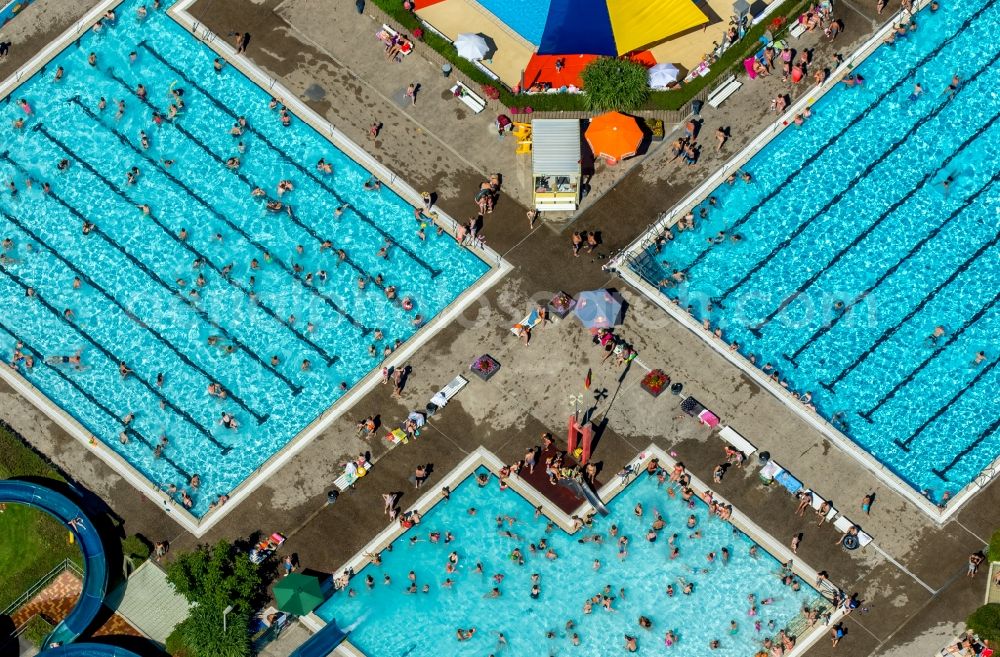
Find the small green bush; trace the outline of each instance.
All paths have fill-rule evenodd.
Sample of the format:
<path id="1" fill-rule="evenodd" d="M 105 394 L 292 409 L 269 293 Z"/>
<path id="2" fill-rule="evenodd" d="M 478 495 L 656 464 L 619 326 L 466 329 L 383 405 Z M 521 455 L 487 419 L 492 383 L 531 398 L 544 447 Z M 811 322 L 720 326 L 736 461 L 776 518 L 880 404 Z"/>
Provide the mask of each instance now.
<path id="1" fill-rule="evenodd" d="M 990 642 L 995 642 L 1000 641 L 1000 604 L 996 603 L 991 603 L 980 607 L 969 616 L 966 622 L 968 629 L 975 633 L 981 639 Z"/>
<path id="2" fill-rule="evenodd" d="M 132 534 L 123 539 L 122 544 L 123 554 L 131 560 L 133 567 L 136 567 L 149 558 L 151 551 L 149 543 L 144 537 L 139 534 Z"/>
<path id="3" fill-rule="evenodd" d="M 650 92 L 646 68 L 638 62 L 623 58 L 601 57 L 586 65 L 581 74 L 584 91 L 583 97 L 588 109 L 602 111 L 614 110 L 619 111 L 632 111 L 639 108 L 648 97 Z"/>
<path id="4" fill-rule="evenodd" d="M 55 627 L 40 615 L 35 615 L 30 618 L 25 625 L 21 635 L 23 638 L 31 643 L 36 647 L 41 648 L 45 639 Z"/>
<path id="5" fill-rule="evenodd" d="M 988 557 L 990 561 L 1000 562 L 1000 529 L 998 529 L 991 537 L 988 550 Z"/>

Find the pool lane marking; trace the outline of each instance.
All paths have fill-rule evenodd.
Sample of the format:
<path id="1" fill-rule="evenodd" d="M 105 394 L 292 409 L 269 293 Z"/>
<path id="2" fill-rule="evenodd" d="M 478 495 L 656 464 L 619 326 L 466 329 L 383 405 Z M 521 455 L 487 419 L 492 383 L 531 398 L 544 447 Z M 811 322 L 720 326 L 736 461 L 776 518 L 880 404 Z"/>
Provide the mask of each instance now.
<path id="1" fill-rule="evenodd" d="M 1000 363 L 1000 356 L 981 369 L 971 381 L 957 392 L 933 414 L 924 421 L 909 437 L 904 440 L 895 439 L 894 442 L 899 448 L 907 452 L 910 452 L 910 444 L 931 424 L 935 421 L 948 410 L 970 390 L 974 388 L 977 383 Z"/>
<path id="2" fill-rule="evenodd" d="M 999 111 L 993 117 L 966 139 L 938 165 L 924 176 L 916 186 L 891 205 L 871 224 L 866 228 L 849 244 L 843 248 L 825 265 L 802 283 L 795 291 L 790 294 L 772 311 L 759 323 L 749 329 L 756 337 L 761 337 L 761 329 L 792 303 L 802 293 L 835 265 L 856 246 L 873 232 L 893 213 L 909 200 L 943 169 L 947 167 L 966 147 L 981 136 L 995 124 L 1000 117 Z"/>
<path id="3" fill-rule="evenodd" d="M 955 342 L 965 331 L 976 323 L 1000 301 L 1000 292 L 989 302 L 983 306 L 956 331 L 949 334 L 948 339 L 940 345 L 916 368 L 907 375 L 904 379 L 899 382 L 887 393 L 880 398 L 876 404 L 866 411 L 858 411 L 858 415 L 872 424 L 871 416 L 880 408 L 897 394 L 900 390 L 911 382 L 922 369 Z"/>
<path id="4" fill-rule="evenodd" d="M 184 136 L 204 151 L 227 171 L 237 176 L 251 191 L 256 188 L 264 189 L 255 184 L 244 174 L 238 169 L 231 169 L 223 158 L 217 154 L 198 138 L 180 124 L 178 120 L 167 122 Z M 291 205 L 285 204 L 288 209 L 287 214 L 292 221 L 321 245 L 326 241 L 334 242 L 318 234 L 315 230 L 298 219 Z M 384 290 L 386 286 L 381 283 L 375 283 L 376 279 L 345 254 L 344 261 L 360 275 Z M 125 89 L 153 111 L 162 114 L 159 109 L 147 99 L 139 96 L 121 79 L 116 76 L 110 76 Z M 262 199 L 266 201 L 278 201 L 265 193 Z M 336 250 L 336 244 L 332 248 Z"/>
<path id="5" fill-rule="evenodd" d="M 337 361 L 339 357 L 328 352 L 278 316 L 273 310 L 257 301 L 256 295 L 241 284 L 234 277 L 222 273 L 221 269 L 208 257 L 179 237 L 151 213 L 144 216 L 149 218 L 177 243 L 197 258 L 204 262 L 224 280 L 241 292 L 270 317 L 287 328 L 300 340 L 311 347 L 326 360 L 328 367 Z M 58 146 L 75 161 L 100 180 L 113 192 L 131 205 L 136 204 L 136 200 L 128 196 L 121 187 L 109 180 L 88 162 L 72 151 L 63 143 L 43 128 L 39 128 L 39 132 Z M 291 384 L 293 394 L 298 395 L 302 387 Z M 257 356 L 253 351 L 248 350 L 252 357 Z M 266 368 L 271 369 L 268 363 L 264 362 Z M 227 336 L 228 332 L 220 328 Z M 234 342 L 240 342 L 229 337 Z M 280 373 L 274 372 L 281 378 Z"/>
<path id="6" fill-rule="evenodd" d="M 90 118 L 113 134 L 123 143 L 173 182 L 200 205 L 232 230 L 240 234 L 247 242 L 255 247 L 265 259 L 274 262 L 289 275 L 336 312 L 342 316 L 353 326 L 361 331 L 366 336 L 374 330 L 361 323 L 343 309 L 333 300 L 321 292 L 314 286 L 305 282 L 303 278 L 278 257 L 272 256 L 268 250 L 222 214 L 159 163 L 151 158 L 117 130 L 105 124 L 88 108 L 76 96 L 67 100 L 82 109 Z"/>
<path id="7" fill-rule="evenodd" d="M 926 305 L 942 290 L 949 285 L 963 273 L 982 255 L 987 251 L 1000 243 L 1000 232 L 997 232 L 991 240 L 981 245 L 979 249 L 968 258 L 943 281 L 923 297 L 921 301 L 895 325 L 886 329 L 865 352 L 861 354 L 830 381 L 819 384 L 833 394 L 835 386 L 880 347 L 882 343 L 889 339 L 911 319 L 921 312 Z"/>
<path id="8" fill-rule="evenodd" d="M 313 172 L 291 157 L 248 122 L 247 129 L 290 164 L 334 196 L 340 204 L 348 207 L 362 220 L 378 232 L 387 240 L 399 248 L 431 274 L 431 278 L 436 278 L 443 271 L 433 267 L 422 259 L 413 251 L 403 244 L 399 243 L 392 235 L 379 226 L 365 215 L 352 204 L 345 201 L 335 189 L 330 186 Z M 232 119 L 237 120 L 239 116 L 183 72 L 165 60 L 158 52 L 153 49 L 143 39 L 136 46 L 143 48 L 170 70 L 195 88 L 219 109 Z"/>
<path id="9" fill-rule="evenodd" d="M 976 439 L 962 450 L 942 469 L 932 469 L 932 472 L 945 482 L 949 481 L 947 477 L 948 472 L 961 460 L 967 455 L 977 448 L 984 440 L 990 437 L 1000 426 L 1000 418 L 997 418 L 978 435 Z"/>
<path id="10" fill-rule="evenodd" d="M 843 199 L 853 188 L 857 184 L 873 173 L 874 169 L 880 165 L 913 135 L 920 128 L 939 114 L 949 104 L 947 99 L 933 108 L 932 111 L 913 124 L 909 129 L 875 160 L 862 168 L 848 184 L 834 195 L 822 206 L 806 220 L 799 225 L 782 241 L 742 276 L 739 281 L 727 288 L 721 295 L 713 298 L 713 303 L 721 307 L 723 302 L 735 291 L 750 280 L 754 275 L 766 266 L 769 262 L 786 248 L 814 222 Z M 759 337 L 759 329 L 751 328 L 752 332 Z M 929 173 L 925 180 L 933 175 Z M 996 58 L 1000 58 L 999 52 Z"/>
<path id="11" fill-rule="evenodd" d="M 968 17 L 956 31 L 918 61 L 908 72 L 889 87 L 870 105 L 834 134 L 800 167 L 795 169 L 770 192 L 752 207 L 739 219 L 727 228 L 729 232 L 737 229 L 753 216 L 764 205 L 774 198 L 801 173 L 810 168 L 815 161 L 847 131 L 862 121 L 901 85 L 932 59 L 948 44 L 964 32 L 981 15 L 997 1 L 992 0 L 983 6 L 974 14 Z M 681 271 L 688 272 L 696 266 L 713 250 L 709 246 Z"/>
<path id="12" fill-rule="evenodd" d="M 258 303 L 247 289 L 236 282 L 234 278 L 223 273 L 215 263 L 205 255 L 179 238 L 150 212 L 142 216 L 148 217 L 175 241 L 206 264 L 223 279 L 242 292 L 270 316 L 281 324 L 286 326 L 301 340 L 316 350 L 331 366 L 337 357 L 328 353 L 279 317 L 269 308 Z M 59 147 L 77 163 L 101 181 L 111 191 L 130 205 L 137 205 L 136 199 L 132 198 L 118 185 L 110 180 L 56 137 L 39 124 L 33 128 Z M 228 331 L 211 320 L 205 319 L 209 324 L 224 334 L 227 339 L 238 345 L 265 369 L 273 372 L 275 376 L 285 382 L 296 396 L 302 392 L 302 386 L 297 385 L 260 358 L 255 352 L 237 338 L 231 337 Z M 191 307 L 200 310 L 196 305 Z"/>
<path id="13" fill-rule="evenodd" d="M 47 362 L 42 352 L 16 334 L 12 329 L 0 322 L 0 328 L 16 341 L 21 343 L 28 351 L 34 352 L 45 366 L 56 374 L 64 381 L 74 388 L 90 402 L 109 416 L 117 423 L 122 426 L 125 433 L 136 438 L 139 442 L 152 450 L 154 449 L 153 442 L 135 429 L 127 425 L 109 408 L 66 374 L 62 369 Z M 158 457 L 170 465 L 190 481 L 191 475 L 169 457 L 162 455 Z M 80 418 L 74 418 L 92 435 L 96 437 L 98 433 L 86 426 Z M 27 368 L 25 368 L 25 378 L 27 379 Z"/>
<path id="14" fill-rule="evenodd" d="M 208 430 L 187 412 L 179 408 L 164 396 L 148 381 L 134 372 L 131 375 L 145 388 L 179 416 L 183 418 L 225 454 L 232 450 L 232 446 L 226 446 L 218 442 Z M 33 298 L 37 300 L 58 319 L 72 328 L 82 337 L 114 363 L 124 363 L 123 359 L 119 358 L 74 322 L 65 317 L 63 313 L 49 303 L 39 292 L 35 291 Z M 0 263 L 0 272 L 16 283 L 26 294 L 29 287 L 16 275 L 10 272 L 6 265 Z"/>
<path id="15" fill-rule="evenodd" d="M 900 260 L 880 275 L 878 279 L 844 307 L 841 313 L 832 318 L 830 322 L 816 330 L 791 356 L 783 354 L 784 358 L 797 368 L 799 364 L 795 362 L 799 355 L 815 344 L 817 340 L 834 328 L 857 304 L 861 302 L 890 276 L 896 272 L 907 260 L 915 254 L 927 243 L 934 238 L 966 209 L 995 182 L 1000 181 L 1000 172 L 997 172 L 980 188 L 949 214 L 944 221 L 933 229 L 916 243 Z"/>
<path id="16" fill-rule="evenodd" d="M 127 318 L 140 328 L 149 331 L 156 339 L 162 343 L 187 365 L 204 376 L 210 382 L 216 381 L 207 372 L 182 353 L 156 329 L 150 326 L 132 311 L 126 308 L 105 289 L 46 243 L 40 236 L 33 232 L 17 219 L 1 209 L 0 216 L 10 223 L 18 227 L 23 233 L 43 247 L 85 283 L 96 290 L 119 309 Z M 254 416 L 260 424 L 268 418 L 267 414 L 261 415 L 250 409 L 240 397 L 230 392 L 229 397 L 244 410 Z M 105 240 L 109 239 L 99 228 L 95 227 L 94 232 L 98 232 Z"/>

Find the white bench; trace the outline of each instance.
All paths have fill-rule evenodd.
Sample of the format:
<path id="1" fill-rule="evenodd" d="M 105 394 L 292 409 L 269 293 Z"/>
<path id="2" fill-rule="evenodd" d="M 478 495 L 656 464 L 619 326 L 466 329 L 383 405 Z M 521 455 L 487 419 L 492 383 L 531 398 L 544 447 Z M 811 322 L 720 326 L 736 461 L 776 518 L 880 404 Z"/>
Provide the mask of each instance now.
<path id="1" fill-rule="evenodd" d="M 814 510 L 818 512 L 822 509 L 822 504 L 829 502 L 826 500 L 813 490 L 809 490 L 812 496 L 811 505 Z M 831 503 L 828 511 L 824 517 L 824 521 L 829 521 L 835 517 L 838 513 Z"/>
<path id="2" fill-rule="evenodd" d="M 429 403 L 435 405 L 438 409 L 443 407 L 468 384 L 468 380 L 464 376 L 458 375 L 450 382 L 433 396 Z"/>
<path id="3" fill-rule="evenodd" d="M 719 431 L 719 436 L 737 450 L 743 453 L 747 458 L 756 452 L 757 448 L 741 435 L 729 426 L 725 426 Z"/>
<path id="4" fill-rule="evenodd" d="M 858 538 L 859 547 L 864 547 L 872 542 L 873 538 L 867 533 L 861 530 L 859 526 L 845 516 L 839 516 L 834 522 L 834 527 L 843 533 L 847 533 L 852 527 L 858 527 L 857 539 Z"/>
<path id="5" fill-rule="evenodd" d="M 345 472 L 342 476 L 337 479 L 334 483 L 340 491 L 344 491 L 354 485 L 359 478 L 357 474 Z M 363 466 L 367 472 L 371 470 L 372 464 L 366 461 Z"/>
<path id="6" fill-rule="evenodd" d="M 742 82 L 738 81 L 735 75 L 732 75 L 715 90 L 710 95 L 707 102 L 712 107 L 716 109 L 726 100 L 742 86 Z"/>
<path id="7" fill-rule="evenodd" d="M 465 104 L 477 114 L 482 112 L 486 107 L 486 101 L 470 90 L 467 86 L 458 81 L 450 90 L 454 96 Z"/>
<path id="8" fill-rule="evenodd" d="M 805 26 L 801 23 L 796 20 L 789 30 L 789 35 L 793 38 L 798 39 L 806 30 Z"/>

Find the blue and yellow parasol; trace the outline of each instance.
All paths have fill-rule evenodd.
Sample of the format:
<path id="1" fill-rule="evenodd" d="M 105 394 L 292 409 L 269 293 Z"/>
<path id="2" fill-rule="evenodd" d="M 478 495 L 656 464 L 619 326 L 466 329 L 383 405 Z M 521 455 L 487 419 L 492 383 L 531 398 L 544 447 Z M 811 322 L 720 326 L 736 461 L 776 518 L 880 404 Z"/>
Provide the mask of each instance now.
<path id="1" fill-rule="evenodd" d="M 552 0 L 538 52 L 541 55 L 584 54 L 611 56 L 619 56 L 645 47 L 708 22 L 708 17 L 692 0 Z"/>

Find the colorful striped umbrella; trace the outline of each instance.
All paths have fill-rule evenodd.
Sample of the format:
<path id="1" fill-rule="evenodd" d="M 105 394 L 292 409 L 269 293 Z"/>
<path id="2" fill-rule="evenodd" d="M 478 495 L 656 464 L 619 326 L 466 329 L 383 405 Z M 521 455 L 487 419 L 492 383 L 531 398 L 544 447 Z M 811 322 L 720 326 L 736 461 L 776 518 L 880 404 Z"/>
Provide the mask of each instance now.
<path id="1" fill-rule="evenodd" d="M 640 49 L 709 22 L 704 12 L 690 0 L 551 0 L 548 16 L 538 50 L 539 55 L 584 54 L 618 56 Z"/>

